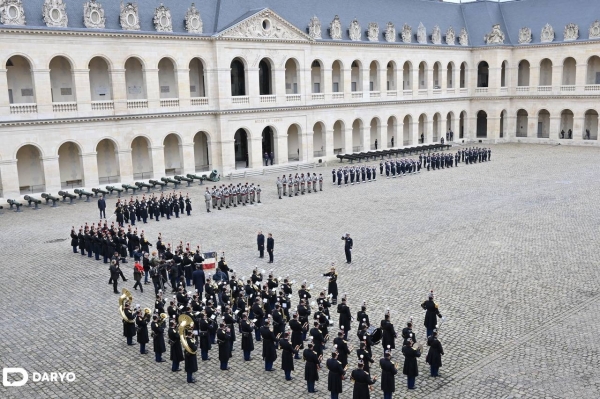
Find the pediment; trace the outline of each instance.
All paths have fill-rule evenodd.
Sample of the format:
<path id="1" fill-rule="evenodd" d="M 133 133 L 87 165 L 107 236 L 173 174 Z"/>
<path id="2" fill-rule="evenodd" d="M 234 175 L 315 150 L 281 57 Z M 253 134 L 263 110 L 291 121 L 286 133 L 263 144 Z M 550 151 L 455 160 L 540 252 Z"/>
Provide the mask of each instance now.
<path id="1" fill-rule="evenodd" d="M 239 20 L 215 35 L 215 37 L 232 38 L 243 38 L 275 40 L 311 41 L 310 37 L 305 33 L 268 8 L 265 8 Z"/>

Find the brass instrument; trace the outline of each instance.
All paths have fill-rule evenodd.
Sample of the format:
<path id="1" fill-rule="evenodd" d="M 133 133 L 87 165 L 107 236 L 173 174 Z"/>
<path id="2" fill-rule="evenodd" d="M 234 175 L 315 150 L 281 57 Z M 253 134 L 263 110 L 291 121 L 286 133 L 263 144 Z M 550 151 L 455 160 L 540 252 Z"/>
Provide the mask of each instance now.
<path id="1" fill-rule="evenodd" d="M 165 324 L 168 319 L 168 314 L 164 313 L 162 313 L 159 315 L 159 319 L 158 324 Z"/>
<path id="2" fill-rule="evenodd" d="M 122 293 L 119 298 L 119 312 L 123 320 L 124 321 L 128 323 L 133 323 L 136 321 L 130 319 L 125 315 L 124 310 L 125 302 L 127 302 L 131 304 L 133 302 L 133 298 L 131 292 L 125 288 L 122 288 Z"/>
<path id="3" fill-rule="evenodd" d="M 187 338 L 186 337 L 188 329 L 193 329 L 194 325 L 193 319 L 189 316 L 184 314 L 179 316 L 178 320 L 179 324 L 178 330 L 180 338 L 181 343 L 185 351 L 190 354 L 195 355 L 197 351 L 193 351 L 190 347 L 187 342 Z"/>

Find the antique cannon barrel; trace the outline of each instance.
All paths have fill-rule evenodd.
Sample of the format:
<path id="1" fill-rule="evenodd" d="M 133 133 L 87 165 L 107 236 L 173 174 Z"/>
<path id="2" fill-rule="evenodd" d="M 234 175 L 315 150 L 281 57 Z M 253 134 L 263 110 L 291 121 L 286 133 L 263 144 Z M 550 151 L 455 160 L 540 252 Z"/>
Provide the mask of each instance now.
<path id="1" fill-rule="evenodd" d="M 63 199 L 69 198 L 72 199 L 74 199 L 78 197 L 74 194 L 70 193 L 67 191 L 62 191 L 62 190 L 58 192 L 59 195 L 63 197 Z"/>
<path id="2" fill-rule="evenodd" d="M 115 191 L 119 193 L 120 193 L 124 191 L 123 188 L 121 188 L 114 186 L 106 186 L 106 188 L 111 194 L 114 190 Z"/>
<path id="3" fill-rule="evenodd" d="M 175 177 L 174 175 L 174 179 L 181 181 L 191 182 L 194 180 L 191 178 L 180 175 L 176 175 Z"/>
<path id="4" fill-rule="evenodd" d="M 180 181 L 170 178 L 166 177 L 162 177 L 160 180 L 166 183 L 179 184 L 180 184 Z"/>
<path id="5" fill-rule="evenodd" d="M 154 186 L 152 185 L 147 183 L 141 182 L 136 182 L 134 183 L 137 187 L 142 188 L 151 188 Z"/>
<path id="6" fill-rule="evenodd" d="M 37 204 L 41 204 L 42 202 L 43 201 L 39 199 L 31 196 L 29 195 L 25 195 L 24 198 L 29 204 L 33 203 Z"/>
<path id="7" fill-rule="evenodd" d="M 122 188 L 127 192 L 129 191 L 127 190 L 132 190 L 133 194 L 134 192 L 134 195 L 139 188 L 139 187 L 135 185 L 123 184 L 122 183 Z"/>
<path id="8" fill-rule="evenodd" d="M 195 174 L 187 174 L 186 176 L 190 179 L 194 180 L 195 179 L 199 180 L 203 180 L 203 177 Z"/>
<path id="9" fill-rule="evenodd" d="M 101 195 L 105 195 L 109 194 L 109 192 L 100 188 L 92 188 L 92 192 L 96 194 L 96 195 L 101 194 Z"/>
<path id="10" fill-rule="evenodd" d="M 20 208 L 23 204 L 13 199 L 7 199 L 7 203 L 10 205 L 10 209 L 13 209 L 13 206 L 16 207 L 16 212 L 21 212 Z"/>
<path id="11" fill-rule="evenodd" d="M 158 186 L 162 187 L 166 186 L 166 183 L 156 180 L 149 180 L 149 183 L 154 185 L 155 186 L 159 185 Z"/>

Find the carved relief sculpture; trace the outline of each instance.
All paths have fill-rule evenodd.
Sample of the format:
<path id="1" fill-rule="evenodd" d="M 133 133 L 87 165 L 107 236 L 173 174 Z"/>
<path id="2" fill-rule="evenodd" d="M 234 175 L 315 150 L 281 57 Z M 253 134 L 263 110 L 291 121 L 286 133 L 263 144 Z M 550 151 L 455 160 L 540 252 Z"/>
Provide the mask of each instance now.
<path id="1" fill-rule="evenodd" d="M 186 29 L 188 33 L 197 33 L 199 34 L 203 32 L 203 23 L 200 14 L 199 10 L 196 8 L 194 3 L 192 3 L 190 8 L 186 11 L 185 18 L 185 23 Z"/>
<path id="2" fill-rule="evenodd" d="M 459 44 L 462 46 L 467 46 L 469 42 L 468 38 L 468 34 L 465 27 L 464 26 L 461 30 L 459 37 Z"/>
<path id="3" fill-rule="evenodd" d="M 446 33 L 446 37 L 445 40 L 447 45 L 455 45 L 455 32 L 453 28 L 454 27 L 449 27 Z"/>
<path id="4" fill-rule="evenodd" d="M 153 22 L 154 22 L 155 30 L 159 32 L 172 32 L 172 22 L 170 10 L 161 3 L 160 6 L 155 9 L 154 17 Z"/>
<path id="5" fill-rule="evenodd" d="M 139 30 L 140 28 L 139 22 L 138 5 L 133 3 L 126 3 L 128 4 L 121 3 L 120 8 L 120 23 L 123 30 Z"/>
<path id="6" fill-rule="evenodd" d="M 330 24 L 330 35 L 331 39 L 336 40 L 341 40 L 342 38 L 342 31 L 340 19 L 338 15 L 336 15 Z"/>
<path id="7" fill-rule="evenodd" d="M 552 26 L 547 23 L 542 29 L 541 33 L 540 40 L 543 43 L 552 42 L 554 39 L 555 35 Z"/>
<path id="8" fill-rule="evenodd" d="M 438 25 L 435 25 L 432 31 L 432 33 L 431 40 L 433 44 L 441 44 L 441 31 Z"/>
<path id="9" fill-rule="evenodd" d="M 501 31 L 499 23 L 492 26 L 492 31 L 484 36 L 484 41 L 488 44 L 503 44 L 504 42 L 505 36 L 503 32 Z"/>
<path id="10" fill-rule="evenodd" d="M 278 17 L 269 10 L 267 10 L 239 23 L 226 31 L 226 35 L 232 37 L 242 37 L 251 38 L 272 39 L 307 40 L 307 36 L 299 30 L 286 27 Z"/>
<path id="11" fill-rule="evenodd" d="M 43 7 L 43 17 L 44 21 L 48 27 L 67 27 L 68 19 L 66 9 L 66 4 L 61 0 L 45 0 Z"/>
<path id="12" fill-rule="evenodd" d="M 396 38 L 396 32 L 394 24 L 392 22 L 388 22 L 387 25 L 385 33 L 385 38 L 387 42 L 395 42 Z"/>
<path id="13" fill-rule="evenodd" d="M 564 41 L 570 41 L 577 40 L 579 36 L 579 26 L 573 23 L 571 23 L 567 25 L 566 26 L 564 30 Z"/>
<path id="14" fill-rule="evenodd" d="M 372 22 L 368 24 L 367 36 L 369 41 L 379 41 L 379 27 L 377 23 L 373 22 Z"/>
<path id="15" fill-rule="evenodd" d="M 518 44 L 526 44 L 531 43 L 532 39 L 532 36 L 531 29 L 527 27 L 524 27 L 519 30 Z"/>
<path id="16" fill-rule="evenodd" d="M 357 19 L 355 18 L 351 23 L 348 29 L 349 38 L 353 41 L 360 41 L 361 39 L 362 34 L 360 25 Z"/>
<path id="17" fill-rule="evenodd" d="M 22 0 L 4 0 L 0 6 L 0 22 L 4 25 L 26 25 L 25 15 L 22 3 Z"/>
<path id="18" fill-rule="evenodd" d="M 598 20 L 597 20 L 593 22 L 589 29 L 589 39 L 596 39 L 600 38 L 600 21 Z"/>
<path id="19" fill-rule="evenodd" d="M 412 27 L 405 23 L 403 26 L 401 34 L 402 38 L 402 41 L 405 43 L 411 43 L 412 41 Z"/>
<path id="20" fill-rule="evenodd" d="M 91 0 L 91 1 L 84 3 L 84 10 L 83 14 L 84 18 L 84 24 L 86 28 L 93 29 L 101 29 L 105 28 L 105 20 L 104 11 L 101 5 L 95 0 Z"/>
<path id="21" fill-rule="evenodd" d="M 420 22 L 418 27 L 417 34 L 417 42 L 420 44 L 425 44 L 427 43 L 427 39 L 426 30 L 425 26 Z"/>
<path id="22" fill-rule="evenodd" d="M 322 39 L 321 26 L 320 20 L 315 16 L 313 16 L 310 21 L 308 27 L 308 33 L 310 38 L 314 40 L 317 40 Z"/>

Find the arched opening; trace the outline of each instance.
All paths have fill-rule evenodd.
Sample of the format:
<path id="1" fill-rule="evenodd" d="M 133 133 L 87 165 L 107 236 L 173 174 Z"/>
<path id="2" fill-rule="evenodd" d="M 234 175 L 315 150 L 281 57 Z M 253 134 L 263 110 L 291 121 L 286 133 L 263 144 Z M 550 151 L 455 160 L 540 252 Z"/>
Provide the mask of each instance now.
<path id="1" fill-rule="evenodd" d="M 324 156 L 326 152 L 325 145 L 325 128 L 322 122 L 316 122 L 313 127 L 313 157 L 320 157 Z"/>
<path id="2" fill-rule="evenodd" d="M 379 69 L 378 64 L 375 60 L 370 63 L 369 70 L 369 91 L 380 91 L 379 76 Z"/>
<path id="3" fill-rule="evenodd" d="M 543 109 L 538 112 L 537 136 L 539 138 L 549 138 L 550 120 L 550 114 L 547 110 Z"/>
<path id="4" fill-rule="evenodd" d="M 433 68 L 433 88 L 436 89 L 441 89 L 441 78 L 440 73 L 441 65 L 439 62 L 435 62 Z"/>
<path id="5" fill-rule="evenodd" d="M 322 63 L 318 60 L 314 60 L 311 65 L 311 81 L 312 93 L 322 93 L 322 85 L 324 81 L 323 70 Z"/>
<path id="6" fill-rule="evenodd" d="M 352 152 L 359 152 L 363 151 L 363 140 L 362 135 L 363 123 L 360 119 L 356 119 L 353 123 L 352 128 Z"/>
<path id="7" fill-rule="evenodd" d="M 467 72 L 467 66 L 466 62 L 462 62 L 460 68 L 460 74 L 459 78 L 460 82 L 460 88 L 466 88 Z"/>
<path id="8" fill-rule="evenodd" d="M 454 139 L 453 135 L 454 135 L 452 124 L 453 124 L 454 115 L 452 111 L 447 114 L 446 121 L 446 138 L 448 141 L 452 141 Z"/>
<path id="9" fill-rule="evenodd" d="M 285 74 L 286 94 L 299 94 L 299 79 L 298 72 L 299 68 L 298 63 L 294 58 L 289 58 L 285 64 Z"/>
<path id="10" fill-rule="evenodd" d="M 183 157 L 180 137 L 173 133 L 166 135 L 163 143 L 165 171 L 165 175 L 169 176 L 174 175 L 178 175 L 183 173 L 183 166 L 182 161 Z"/>
<path id="11" fill-rule="evenodd" d="M 402 145 L 406 146 L 411 145 L 415 145 L 412 142 L 413 124 L 411 115 L 406 115 L 403 120 L 403 136 Z"/>
<path id="12" fill-rule="evenodd" d="M 302 145 L 300 138 L 300 127 L 296 124 L 292 124 L 288 129 L 287 134 L 288 162 L 293 161 L 300 161 L 301 158 L 304 158 L 301 147 Z"/>
<path id="13" fill-rule="evenodd" d="M 465 133 L 466 119 L 467 116 L 466 111 L 462 111 L 459 116 L 459 138 L 462 139 L 465 137 Z"/>
<path id="14" fill-rule="evenodd" d="M 476 136 L 479 138 L 487 138 L 487 113 L 482 110 L 477 113 L 477 119 Z"/>
<path id="15" fill-rule="evenodd" d="M 175 66 L 172 60 L 168 58 L 162 58 L 158 64 L 159 87 L 160 91 L 160 98 L 178 98 L 178 89 L 175 71 Z"/>
<path id="16" fill-rule="evenodd" d="M 60 173 L 61 189 L 81 187 L 84 185 L 84 178 L 80 148 L 75 142 L 65 142 L 59 147 L 58 151 L 59 173 Z"/>
<path id="17" fill-rule="evenodd" d="M 91 101 L 112 101 L 112 85 L 108 62 L 103 57 L 93 57 L 88 64 L 89 74 L 89 79 L 91 95 Z"/>
<path id="18" fill-rule="evenodd" d="M 433 117 L 433 142 L 437 142 L 440 141 L 441 127 L 441 116 L 439 113 L 435 113 Z"/>
<path id="19" fill-rule="evenodd" d="M 507 61 L 503 61 L 501 65 L 501 87 L 507 87 L 507 73 L 508 65 Z"/>
<path id="20" fill-rule="evenodd" d="M 205 71 L 204 64 L 202 60 L 196 57 L 191 60 L 189 64 L 190 94 L 192 98 L 202 97 L 206 97 L 205 80 Z"/>
<path id="21" fill-rule="evenodd" d="M 264 57 L 259 63 L 259 95 L 273 95 L 272 74 L 272 69 L 270 61 Z"/>
<path id="22" fill-rule="evenodd" d="M 454 65 L 451 61 L 447 66 L 447 88 L 450 89 L 454 88 Z"/>
<path id="23" fill-rule="evenodd" d="M 377 150 L 382 148 L 382 140 L 379 139 L 380 129 L 380 123 L 378 118 L 373 118 L 370 123 L 370 150 Z"/>
<path id="24" fill-rule="evenodd" d="M 210 163 L 210 150 L 209 143 L 210 143 L 208 135 L 206 132 L 201 131 L 196 133 L 193 140 L 194 142 L 194 152 L 195 170 L 196 172 L 212 170 Z"/>
<path id="25" fill-rule="evenodd" d="M 530 65 L 528 61 L 527 60 L 523 60 L 519 62 L 518 67 L 518 86 L 522 86 L 526 87 L 530 85 Z"/>
<path id="26" fill-rule="evenodd" d="M 342 66 L 341 62 L 336 60 L 332 65 L 332 93 L 344 92 L 344 83 L 343 79 Z"/>
<path id="27" fill-rule="evenodd" d="M 273 127 L 268 126 L 263 129 L 262 134 L 262 146 L 263 162 L 265 153 L 270 160 L 271 158 L 271 162 L 275 163 L 275 155 L 274 134 Z"/>
<path id="28" fill-rule="evenodd" d="M 21 56 L 13 56 L 6 62 L 8 95 L 10 104 L 29 103 L 35 103 L 34 85 L 33 82 L 31 66 L 28 60 Z"/>
<path id="29" fill-rule="evenodd" d="M 562 86 L 574 86 L 576 83 L 576 63 L 575 58 L 569 57 L 563 61 L 562 82 Z"/>
<path id="30" fill-rule="evenodd" d="M 564 132 L 564 134 L 559 137 L 567 139 L 572 139 L 573 137 L 574 115 L 572 111 L 568 109 L 566 109 L 561 112 L 561 133 Z"/>
<path id="31" fill-rule="evenodd" d="M 230 67 L 231 89 L 231 96 L 246 96 L 246 75 L 245 66 L 241 59 L 235 58 L 231 63 Z"/>
<path id="32" fill-rule="evenodd" d="M 70 61 L 60 55 L 52 59 L 49 66 L 50 70 L 51 90 L 53 102 L 76 102 L 75 89 L 73 79 L 72 67 Z"/>
<path id="33" fill-rule="evenodd" d="M 399 144 L 398 142 L 397 131 L 397 120 L 395 116 L 392 116 L 388 118 L 387 125 L 387 140 L 388 146 L 389 148 L 393 148 Z"/>
<path id="34" fill-rule="evenodd" d="M 505 137 L 506 127 L 506 123 L 507 111 L 505 110 L 503 110 L 500 115 L 500 138 L 501 138 Z"/>
<path id="35" fill-rule="evenodd" d="M 130 100 L 145 99 L 147 98 L 143 67 L 141 62 L 138 58 L 132 57 L 127 60 L 125 64 L 125 75 L 127 90 L 127 99 Z"/>
<path id="36" fill-rule="evenodd" d="M 134 179 L 146 179 L 154 177 L 152 159 L 150 151 L 150 144 L 147 138 L 139 136 L 133 140 L 131 145 L 132 153 L 132 157 L 133 175 Z"/>
<path id="37" fill-rule="evenodd" d="M 524 109 L 520 109 L 517 113 L 516 124 L 516 136 L 519 137 L 527 137 L 528 119 L 528 113 Z"/>
<path id="38" fill-rule="evenodd" d="M 427 116 L 424 114 L 420 114 L 418 122 L 419 126 L 418 128 L 419 136 L 418 138 L 420 143 L 423 144 L 426 142 L 427 138 Z"/>
<path id="39" fill-rule="evenodd" d="M 539 86 L 551 86 L 552 84 L 552 70 L 553 66 L 552 61 L 546 58 L 541 61 L 540 66 L 539 82 Z"/>
<path id="40" fill-rule="evenodd" d="M 586 84 L 591 85 L 596 85 L 600 84 L 600 56 L 593 56 L 588 59 L 587 66 L 587 73 Z"/>
<path id="41" fill-rule="evenodd" d="M 408 61 L 406 61 L 403 65 L 403 90 L 412 90 L 412 64 Z"/>
<path id="42" fill-rule="evenodd" d="M 482 61 L 478 64 L 477 79 L 477 87 L 485 87 L 483 88 L 489 87 L 489 66 L 487 62 L 486 61 Z"/>
<path id="43" fill-rule="evenodd" d="M 45 179 L 40 150 L 36 146 L 30 145 L 24 145 L 17 151 L 17 165 L 20 194 L 27 194 L 45 191 Z"/>
<path id="44" fill-rule="evenodd" d="M 583 138 L 587 140 L 597 140 L 598 138 L 599 119 L 599 115 L 597 111 L 593 110 L 588 110 L 585 114 Z"/>
<path id="45" fill-rule="evenodd" d="M 393 61 L 389 61 L 387 65 L 386 70 L 386 77 L 387 81 L 386 88 L 389 91 L 397 90 L 396 81 L 396 65 Z"/>
<path id="46" fill-rule="evenodd" d="M 339 120 L 334 123 L 334 154 L 346 153 L 345 142 L 345 127 L 342 121 Z"/>
<path id="47" fill-rule="evenodd" d="M 351 67 L 351 91 L 353 92 L 362 91 L 362 80 L 361 65 L 360 61 L 356 60 L 352 62 Z"/>
<path id="48" fill-rule="evenodd" d="M 249 146 L 248 135 L 245 129 L 240 128 L 235 132 L 234 137 L 234 147 L 235 161 L 236 169 L 243 168 L 248 168 L 250 164 L 250 159 Z"/>
<path id="49" fill-rule="evenodd" d="M 99 182 L 101 184 L 112 184 L 120 181 L 120 173 L 117 148 L 114 142 L 110 139 L 103 139 L 96 145 L 96 153 Z"/>
<path id="50" fill-rule="evenodd" d="M 420 90 L 427 89 L 427 65 L 424 61 L 419 64 L 418 76 L 419 84 L 418 86 Z"/>

